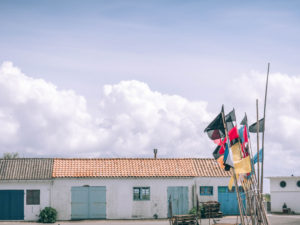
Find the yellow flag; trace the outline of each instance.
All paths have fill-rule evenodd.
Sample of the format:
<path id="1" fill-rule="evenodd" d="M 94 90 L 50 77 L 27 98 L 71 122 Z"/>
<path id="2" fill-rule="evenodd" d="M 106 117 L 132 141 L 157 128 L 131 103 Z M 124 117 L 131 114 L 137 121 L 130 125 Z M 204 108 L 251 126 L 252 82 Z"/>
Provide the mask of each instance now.
<path id="1" fill-rule="evenodd" d="M 228 188 L 231 192 L 233 184 L 234 180 L 234 178 L 232 175 L 228 185 Z"/>
<path id="2" fill-rule="evenodd" d="M 224 169 L 225 167 L 223 161 L 224 163 L 224 155 L 220 156 L 217 160 L 218 163 L 221 168 Z"/>
<path id="3" fill-rule="evenodd" d="M 251 171 L 251 165 L 250 156 L 248 156 L 244 158 L 239 161 L 234 163 L 234 166 L 236 174 L 245 173 L 250 173 Z"/>
<path id="4" fill-rule="evenodd" d="M 240 144 L 239 142 L 237 143 L 232 146 L 231 147 L 232 154 L 233 160 L 234 163 L 240 161 L 241 159 L 241 151 Z"/>

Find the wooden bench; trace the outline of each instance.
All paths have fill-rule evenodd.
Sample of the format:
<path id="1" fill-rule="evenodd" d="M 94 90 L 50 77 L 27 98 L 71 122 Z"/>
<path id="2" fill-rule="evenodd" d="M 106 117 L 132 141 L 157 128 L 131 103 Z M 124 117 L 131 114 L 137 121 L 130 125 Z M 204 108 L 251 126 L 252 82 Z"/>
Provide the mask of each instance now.
<path id="1" fill-rule="evenodd" d="M 196 215 L 192 215 L 190 214 L 188 215 L 176 215 L 170 218 L 170 221 L 171 225 L 197 225 L 197 219 Z"/>

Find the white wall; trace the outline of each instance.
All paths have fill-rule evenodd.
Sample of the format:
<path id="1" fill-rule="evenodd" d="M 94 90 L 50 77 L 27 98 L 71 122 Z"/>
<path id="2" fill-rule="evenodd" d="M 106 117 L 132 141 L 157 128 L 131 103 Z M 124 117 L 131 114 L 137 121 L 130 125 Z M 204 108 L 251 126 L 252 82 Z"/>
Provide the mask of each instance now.
<path id="1" fill-rule="evenodd" d="M 32 180 L 28 181 L 8 181 L 2 180 L 0 184 L 0 190 L 24 190 L 24 220 L 27 220 L 34 221 L 38 220 L 38 217 L 40 210 L 47 206 L 50 206 L 51 181 L 36 181 Z M 28 189 L 35 189 L 40 190 L 40 205 L 26 205 L 26 190 Z"/>
<path id="2" fill-rule="evenodd" d="M 58 210 L 58 220 L 71 220 L 71 186 L 81 186 L 85 185 L 94 186 L 106 186 L 106 199 L 107 203 L 106 208 L 107 219 L 120 219 L 143 218 L 153 218 L 153 214 L 157 214 L 159 218 L 166 218 L 167 216 L 168 205 L 167 200 L 167 186 L 189 186 L 189 209 L 192 208 L 192 186 L 195 181 L 191 178 L 182 178 L 172 179 L 164 178 L 160 179 L 156 178 L 134 179 L 135 178 L 98 179 L 85 179 L 82 178 L 78 179 L 55 179 L 53 185 L 52 206 Z M 133 187 L 150 187 L 150 200 L 140 201 L 133 201 Z"/>
<path id="3" fill-rule="evenodd" d="M 50 181 L 1 181 L 0 190 L 24 190 L 24 220 L 37 220 L 40 210 L 47 206 L 55 208 L 58 212 L 58 220 L 71 220 L 71 187 L 87 185 L 92 186 L 106 186 L 106 209 L 107 219 L 121 219 L 144 218 L 153 218 L 153 214 L 157 214 L 159 218 L 167 218 L 168 204 L 167 187 L 172 186 L 188 186 L 189 190 L 189 209 L 193 208 L 192 193 L 193 185 L 197 185 L 195 190 L 198 195 L 201 202 L 212 200 L 218 200 L 218 186 L 225 186 L 229 183 L 229 178 L 224 178 L 215 177 L 211 178 L 135 178 L 107 178 L 95 179 L 79 178 L 57 179 Z M 150 187 L 150 200 L 138 201 L 133 201 L 133 187 Z M 26 189 L 40 189 L 40 205 L 26 205 Z M 201 196 L 199 192 L 199 186 L 214 186 L 214 192 L 213 196 Z"/>
<path id="4" fill-rule="evenodd" d="M 289 208 L 296 213 L 300 213 L 300 187 L 297 186 L 297 181 L 299 181 L 300 177 L 294 177 L 290 176 L 292 177 L 272 177 L 268 179 L 270 179 L 270 183 L 271 205 L 271 211 L 274 212 L 282 212 L 282 207 L 285 202 L 288 208 Z M 287 185 L 283 188 L 279 186 L 281 181 L 285 181 Z"/>

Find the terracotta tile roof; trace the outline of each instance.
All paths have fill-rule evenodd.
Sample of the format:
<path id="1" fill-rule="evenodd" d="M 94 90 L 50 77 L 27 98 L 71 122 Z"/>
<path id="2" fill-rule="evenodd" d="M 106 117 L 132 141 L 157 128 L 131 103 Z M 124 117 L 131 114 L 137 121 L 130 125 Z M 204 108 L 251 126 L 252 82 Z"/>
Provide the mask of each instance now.
<path id="1" fill-rule="evenodd" d="M 59 159 L 54 159 L 53 174 L 53 178 L 74 177 L 195 177 L 199 176 L 210 177 L 212 176 L 217 177 L 226 177 L 231 175 L 227 172 L 221 170 L 214 159 L 179 158 L 173 159 L 131 158 L 111 158 L 89 159 Z"/>
<path id="2" fill-rule="evenodd" d="M 51 179 L 52 177 L 53 162 L 54 160 L 53 159 L 43 158 L 20 158 L 16 159 L 0 159 L 0 180 L 34 180 Z"/>
<path id="3" fill-rule="evenodd" d="M 197 176 L 202 177 L 226 177 L 231 176 L 231 172 L 228 172 L 223 169 L 221 169 L 215 159 L 193 159 L 194 166 L 197 173 Z"/>

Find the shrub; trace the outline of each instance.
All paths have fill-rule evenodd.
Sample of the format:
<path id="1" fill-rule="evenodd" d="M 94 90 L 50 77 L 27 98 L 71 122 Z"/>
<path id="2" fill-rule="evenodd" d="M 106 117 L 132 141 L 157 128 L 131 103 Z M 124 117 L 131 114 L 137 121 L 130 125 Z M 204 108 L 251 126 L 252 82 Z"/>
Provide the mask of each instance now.
<path id="1" fill-rule="evenodd" d="M 54 208 L 50 207 L 45 207 L 44 209 L 40 211 L 39 218 L 39 222 L 46 223 L 55 223 L 56 221 L 57 216 L 57 212 Z"/>
<path id="2" fill-rule="evenodd" d="M 201 215 L 201 213 L 203 210 L 204 209 L 200 206 L 199 205 L 199 210 L 197 214 L 197 208 L 195 207 L 194 206 L 191 210 L 190 208 L 189 214 L 197 215 Z"/>

